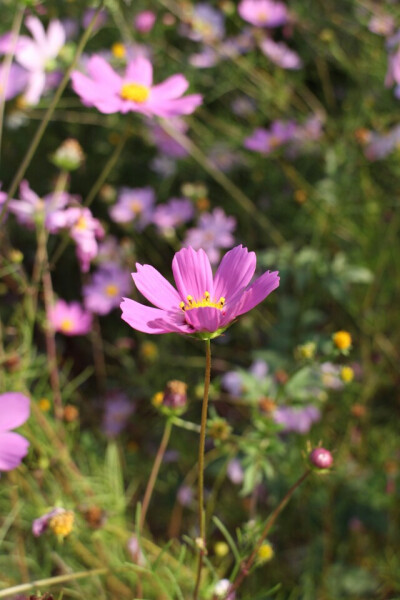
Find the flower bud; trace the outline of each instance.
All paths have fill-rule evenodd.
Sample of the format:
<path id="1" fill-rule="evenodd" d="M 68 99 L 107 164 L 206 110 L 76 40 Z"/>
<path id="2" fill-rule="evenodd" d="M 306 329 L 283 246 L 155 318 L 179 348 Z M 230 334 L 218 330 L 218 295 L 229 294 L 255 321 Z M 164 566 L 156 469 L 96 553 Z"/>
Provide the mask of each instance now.
<path id="1" fill-rule="evenodd" d="M 70 138 L 63 142 L 59 148 L 50 157 L 53 164 L 59 168 L 66 171 L 72 171 L 78 169 L 82 164 L 84 162 L 85 156 L 79 143 L 76 139 Z"/>
<path id="2" fill-rule="evenodd" d="M 318 469 L 324 470 L 332 467 L 333 461 L 333 457 L 330 451 L 324 448 L 320 447 L 313 449 L 309 456 L 309 459 L 312 465 Z"/>
<path id="3" fill-rule="evenodd" d="M 164 388 L 163 406 L 170 408 L 177 409 L 184 408 L 187 403 L 187 384 L 181 381 L 177 380 L 172 380 L 167 383 L 165 389 Z"/>

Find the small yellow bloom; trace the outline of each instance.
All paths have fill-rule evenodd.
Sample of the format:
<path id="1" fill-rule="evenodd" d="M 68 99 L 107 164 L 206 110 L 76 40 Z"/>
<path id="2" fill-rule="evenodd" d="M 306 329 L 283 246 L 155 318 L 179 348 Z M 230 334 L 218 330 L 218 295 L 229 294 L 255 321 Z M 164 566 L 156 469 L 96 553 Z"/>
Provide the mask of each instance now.
<path id="1" fill-rule="evenodd" d="M 46 398 L 44 397 L 40 399 L 38 403 L 40 410 L 44 412 L 48 412 L 49 411 L 51 407 L 51 402 Z"/>
<path id="2" fill-rule="evenodd" d="M 162 404 L 164 396 L 164 392 L 162 391 L 158 391 L 160 392 L 155 393 L 152 398 L 152 402 L 153 406 L 158 407 Z"/>
<path id="3" fill-rule="evenodd" d="M 348 366 L 344 366 L 341 368 L 340 375 L 341 379 L 346 383 L 350 383 L 354 378 L 354 372 L 352 368 Z"/>
<path id="4" fill-rule="evenodd" d="M 300 358 L 305 359 L 310 359 L 314 358 L 316 349 L 316 345 L 315 342 L 308 342 L 304 344 L 297 347 L 297 351 Z"/>
<path id="5" fill-rule="evenodd" d="M 126 49 L 124 45 L 125 44 L 119 43 L 121 42 L 117 42 L 112 45 L 111 50 L 112 53 L 115 58 L 120 59 L 124 58 L 126 55 Z"/>
<path id="6" fill-rule="evenodd" d="M 223 541 L 220 541 L 215 543 L 214 548 L 215 555 L 221 558 L 226 557 L 229 552 L 229 547 L 227 543 Z"/>
<path id="7" fill-rule="evenodd" d="M 265 541 L 261 546 L 257 552 L 259 565 L 270 561 L 274 556 L 274 551 L 272 545 L 267 541 Z"/>
<path id="8" fill-rule="evenodd" d="M 352 344 L 352 339 L 351 334 L 347 331 L 341 330 L 333 334 L 332 338 L 335 345 L 339 350 L 346 350 L 350 348 Z"/>
<path id="9" fill-rule="evenodd" d="M 49 527 L 58 537 L 63 538 L 70 534 L 73 528 L 74 520 L 74 513 L 71 511 L 66 511 L 62 513 L 53 516 L 49 522 Z"/>

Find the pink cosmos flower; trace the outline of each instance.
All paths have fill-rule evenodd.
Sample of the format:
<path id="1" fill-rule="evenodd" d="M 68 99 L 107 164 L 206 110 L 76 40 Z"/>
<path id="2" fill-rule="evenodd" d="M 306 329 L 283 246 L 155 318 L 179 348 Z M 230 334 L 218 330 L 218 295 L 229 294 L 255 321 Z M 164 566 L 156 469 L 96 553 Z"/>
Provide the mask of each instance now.
<path id="1" fill-rule="evenodd" d="M 302 62 L 298 54 L 292 50 L 283 42 L 276 42 L 270 38 L 265 38 L 260 44 L 260 48 L 265 55 L 274 63 L 282 68 L 290 70 L 299 70 L 302 66 Z"/>
<path id="2" fill-rule="evenodd" d="M 59 52 L 64 45 L 66 40 L 65 31 L 60 21 L 56 20 L 50 21 L 48 28 L 46 32 L 40 20 L 34 16 L 28 16 L 25 20 L 25 24 L 32 35 L 32 39 L 26 36 L 21 36 L 15 54 L 16 61 L 29 72 L 29 76 L 28 85 L 23 97 L 28 104 L 37 104 L 44 91 L 48 78 L 47 74 Z"/>
<path id="3" fill-rule="evenodd" d="M 17 467 L 28 452 L 29 442 L 22 436 L 10 430 L 20 426 L 28 419 L 30 412 L 30 401 L 28 397 L 20 393 L 14 392 L 8 392 L 0 395 L 0 471 L 8 471 Z"/>
<path id="4" fill-rule="evenodd" d="M 71 76 L 73 89 L 80 96 L 83 103 L 88 106 L 94 106 L 101 112 L 106 114 L 115 113 L 139 112 L 149 116 L 155 115 L 166 118 L 184 114 L 191 114 L 202 102 L 202 97 L 197 94 L 182 97 L 190 84 L 182 74 L 173 75 L 160 84 L 153 85 L 153 70 L 151 62 L 146 58 L 139 56 L 129 62 L 124 77 L 117 74 L 107 62 L 98 55 L 94 55 L 88 62 L 87 67 L 89 77 L 77 71 L 73 72 Z"/>
<path id="5" fill-rule="evenodd" d="M 65 192 L 54 192 L 42 198 L 31 189 L 28 182 L 25 179 L 20 186 L 20 199 L 16 199 L 10 200 L 8 207 L 10 212 L 14 214 L 17 220 L 20 224 L 29 228 L 34 228 L 36 219 L 44 218 L 46 228 L 52 233 L 57 230 L 56 225 L 57 219 L 69 201 L 74 198 Z"/>
<path id="6" fill-rule="evenodd" d="M 245 139 L 244 143 L 244 147 L 255 152 L 260 152 L 264 154 L 269 154 L 293 138 L 296 131 L 296 123 L 277 120 L 272 123 L 270 129 L 256 128 L 252 135 Z"/>
<path id="7" fill-rule="evenodd" d="M 90 331 L 92 323 L 92 317 L 90 313 L 86 312 L 78 302 L 73 302 L 69 304 L 63 300 L 59 299 L 50 310 L 47 316 L 49 322 L 54 330 L 62 333 L 67 336 L 84 335 Z"/>
<path id="8" fill-rule="evenodd" d="M 167 203 L 157 206 L 153 216 L 153 223 L 157 226 L 160 231 L 166 235 L 180 225 L 192 219 L 194 215 L 194 208 L 192 202 L 186 198 L 171 198 Z"/>
<path id="9" fill-rule="evenodd" d="M 172 267 L 177 290 L 152 266 L 136 264 L 137 272 L 131 274 L 138 289 L 156 308 L 143 305 L 125 297 L 121 305 L 122 317 L 133 329 L 152 334 L 160 334 L 174 332 L 182 334 L 197 334 L 203 338 L 215 337 L 224 331 L 238 316 L 249 311 L 267 297 L 279 284 L 278 272 L 266 272 L 249 285 L 255 271 L 256 263 L 256 255 L 240 245 L 225 254 L 214 277 L 209 260 L 203 249 L 196 251 L 192 247 L 182 249 L 174 255 Z"/>
<path id="10" fill-rule="evenodd" d="M 99 270 L 94 273 L 92 280 L 88 285 L 84 286 L 83 291 L 85 308 L 91 312 L 101 315 L 106 315 L 114 308 L 119 306 L 122 296 L 130 291 L 131 287 L 131 281 L 126 271 L 121 269 L 118 265 L 111 263 L 101 265 Z"/>
<path id="11" fill-rule="evenodd" d="M 151 221 L 154 209 L 155 197 L 155 192 L 151 187 L 139 188 L 129 188 L 125 187 L 120 189 L 116 204 L 110 208 L 110 215 L 113 221 L 117 223 L 128 223 L 134 221 L 138 230 L 143 230 Z"/>
<path id="12" fill-rule="evenodd" d="M 238 8 L 239 15 L 245 20 L 257 27 L 269 27 L 271 28 L 280 26 L 286 23 L 288 19 L 287 7 L 281 2 L 276 2 L 272 0 L 242 0 L 239 5 Z"/>
<path id="13" fill-rule="evenodd" d="M 91 260 L 95 258 L 98 252 L 98 245 L 97 240 L 104 238 L 104 230 L 99 220 L 94 217 L 89 208 L 80 206 L 73 206 L 57 213 L 57 218 L 52 219 L 53 232 L 67 228 L 71 237 L 76 242 L 76 252 L 82 272 L 88 272 Z"/>
<path id="14" fill-rule="evenodd" d="M 27 71 L 18 65 L 13 63 L 7 69 L 4 62 L 0 67 L 0 98 L 4 98 L 5 101 L 13 98 L 22 92 L 27 83 L 28 77 Z"/>

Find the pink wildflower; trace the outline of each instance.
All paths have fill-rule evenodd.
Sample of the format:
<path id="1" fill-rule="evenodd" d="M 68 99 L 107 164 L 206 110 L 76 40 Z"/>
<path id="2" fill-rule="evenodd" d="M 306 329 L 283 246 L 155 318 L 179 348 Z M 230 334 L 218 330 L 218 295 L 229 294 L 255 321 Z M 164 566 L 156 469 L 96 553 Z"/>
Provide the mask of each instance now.
<path id="1" fill-rule="evenodd" d="M 124 77 L 117 74 L 107 62 L 101 56 L 95 55 L 88 61 L 87 68 L 90 78 L 77 71 L 73 72 L 71 76 L 73 89 L 87 106 L 94 106 L 101 112 L 106 114 L 115 113 L 139 112 L 149 116 L 155 115 L 166 118 L 179 115 L 192 113 L 202 102 L 202 97 L 197 94 L 182 97 L 190 84 L 182 74 L 173 75 L 160 84 L 153 85 L 153 69 L 149 59 L 139 56 L 128 63 Z"/>
<path id="2" fill-rule="evenodd" d="M 239 15 L 245 20 L 257 27 L 267 27 L 271 28 L 280 26 L 286 23 L 288 19 L 287 8 L 282 2 L 276 2 L 272 0 L 242 0 L 239 5 L 238 8 Z"/>
<path id="3" fill-rule="evenodd" d="M 144 10 L 136 15 L 134 19 L 134 26 L 137 31 L 144 34 L 150 32 L 154 25 L 156 20 L 156 14 L 152 11 L 148 10 Z"/>
<path id="4" fill-rule="evenodd" d="M 113 221 L 117 223 L 124 223 L 135 222 L 136 228 L 140 231 L 144 229 L 151 221 L 154 212 L 155 194 L 154 190 L 150 187 L 140 188 L 129 188 L 125 187 L 120 189 L 116 204 L 110 208 L 110 215 Z"/>
<path id="5" fill-rule="evenodd" d="M 260 48 L 265 55 L 274 63 L 282 68 L 290 70 L 296 70 L 302 68 L 302 62 L 298 54 L 292 50 L 283 42 L 276 42 L 270 38 L 265 38 L 260 44 Z"/>
<path id="6" fill-rule="evenodd" d="M 52 233 L 58 230 L 56 226 L 57 220 L 67 204 L 73 197 L 65 192 L 54 192 L 42 198 L 31 189 L 28 182 L 25 179 L 20 186 L 20 199 L 16 199 L 10 200 L 8 207 L 10 212 L 14 214 L 17 220 L 20 224 L 33 229 L 37 220 L 44 219 L 46 228 Z"/>
<path id="7" fill-rule="evenodd" d="M 137 272 L 131 275 L 138 289 L 156 308 L 146 306 L 132 300 L 124 298 L 121 307 L 123 312 L 122 318 L 133 328 L 146 333 L 159 334 L 174 332 L 182 334 L 198 334 L 203 338 L 215 337 L 221 333 L 239 316 L 249 311 L 267 297 L 279 284 L 278 272 L 266 272 L 249 285 L 255 271 L 256 257 L 254 252 L 250 252 L 242 246 L 237 246 L 224 256 L 214 277 L 209 260 L 203 248 L 196 252 L 192 247 L 184 248 L 175 254 L 172 265 L 177 291 L 153 266 L 136 264 Z"/>
<path id="8" fill-rule="evenodd" d="M 16 468 L 27 454 L 29 443 L 24 437 L 10 430 L 20 426 L 28 419 L 30 412 L 30 401 L 28 397 L 20 393 L 14 392 L 8 392 L 0 395 L 0 471 L 8 471 Z"/>
<path id="9" fill-rule="evenodd" d="M 22 92 L 27 83 L 28 77 L 27 71 L 18 65 L 13 63 L 7 69 L 4 62 L 0 67 L 0 98 L 4 98 L 6 101 L 13 98 Z"/>
<path id="10" fill-rule="evenodd" d="M 47 316 L 52 328 L 57 331 L 69 336 L 84 335 L 90 331 L 92 322 L 92 317 L 90 313 L 86 312 L 78 302 L 73 302 L 69 304 L 60 298 L 50 310 Z"/>
<path id="11" fill-rule="evenodd" d="M 184 241 L 184 245 L 193 247 L 195 250 L 203 248 L 212 264 L 217 263 L 220 257 L 220 248 L 230 248 L 234 243 L 234 238 L 232 234 L 236 227 L 236 219 L 231 216 L 227 216 L 221 208 L 217 207 L 210 213 L 203 213 L 198 220 L 198 226 L 188 230 Z"/>
<path id="12" fill-rule="evenodd" d="M 121 269 L 118 265 L 111 263 L 101 265 L 99 270 L 94 273 L 92 280 L 88 285 L 84 286 L 83 291 L 85 308 L 93 313 L 101 315 L 106 315 L 114 308 L 119 306 L 122 296 L 130 291 L 131 287 L 131 281 L 126 271 Z"/>
<path id="13" fill-rule="evenodd" d="M 58 55 L 66 40 L 65 31 L 60 21 L 56 20 L 51 21 L 46 32 L 40 20 L 36 17 L 32 16 L 28 16 L 25 21 L 26 26 L 32 34 L 32 38 L 25 36 L 21 36 L 15 54 L 16 61 L 29 72 L 29 77 L 28 86 L 24 94 L 25 101 L 29 104 L 37 104 L 44 91 L 48 78 L 47 74 L 54 60 Z"/>

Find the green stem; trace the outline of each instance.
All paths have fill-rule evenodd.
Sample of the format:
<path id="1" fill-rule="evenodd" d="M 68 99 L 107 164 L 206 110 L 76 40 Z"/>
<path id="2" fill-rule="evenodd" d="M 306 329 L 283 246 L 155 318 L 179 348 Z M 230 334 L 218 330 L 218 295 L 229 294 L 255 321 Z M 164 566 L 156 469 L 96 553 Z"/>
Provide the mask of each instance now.
<path id="1" fill-rule="evenodd" d="M 311 473 L 311 469 L 308 469 L 293 485 L 288 491 L 277 507 L 268 518 L 265 524 L 263 531 L 258 540 L 253 550 L 247 560 L 242 565 L 241 570 L 229 590 L 228 595 L 237 590 L 243 581 L 249 574 L 252 566 L 257 556 L 259 550 L 278 517 L 289 501 L 295 491 Z"/>
<path id="2" fill-rule="evenodd" d="M 198 461 L 198 515 L 200 535 L 199 538 L 199 548 L 197 574 L 194 592 L 193 596 L 193 600 L 197 600 L 199 591 L 204 556 L 206 552 L 205 519 L 204 510 L 204 456 L 206 429 L 207 421 L 209 388 L 211 371 L 211 349 L 210 340 L 206 339 L 206 360 L 204 386 L 203 402 L 202 407 L 201 424 Z"/>
<path id="3" fill-rule="evenodd" d="M 172 420 L 167 419 L 163 435 L 152 469 L 145 492 L 143 500 L 140 518 L 140 531 L 141 531 L 145 522 L 147 512 L 151 499 L 154 487 L 159 471 L 169 440 L 172 428 Z"/>
<path id="4" fill-rule="evenodd" d="M 7 209 L 8 203 L 15 193 L 19 184 L 24 176 L 27 169 L 36 151 L 58 103 L 69 81 L 71 74 L 75 67 L 92 32 L 94 24 L 103 5 L 103 1 L 101 1 L 89 25 L 85 31 L 78 45 L 75 55 L 60 84 L 30 144 L 23 160 L 18 170 L 13 179 L 8 192 L 7 198 L 3 205 L 0 215 L 0 222 Z"/>
<path id="5" fill-rule="evenodd" d="M 51 586 L 83 578 L 107 574 L 110 569 L 104 568 L 92 569 L 94 570 L 72 573 L 68 574 L 34 581 L 24 584 L 17 585 L 0 591 L 0 598 L 5 598 L 20 593 L 28 591 L 34 588 L 42 589 Z"/>

